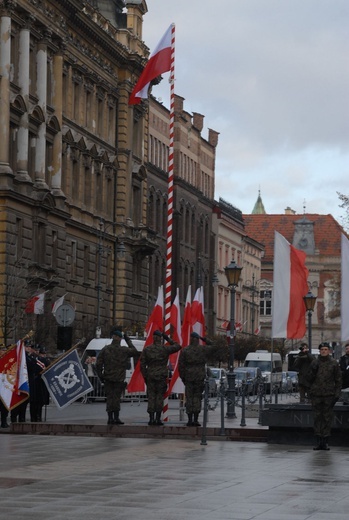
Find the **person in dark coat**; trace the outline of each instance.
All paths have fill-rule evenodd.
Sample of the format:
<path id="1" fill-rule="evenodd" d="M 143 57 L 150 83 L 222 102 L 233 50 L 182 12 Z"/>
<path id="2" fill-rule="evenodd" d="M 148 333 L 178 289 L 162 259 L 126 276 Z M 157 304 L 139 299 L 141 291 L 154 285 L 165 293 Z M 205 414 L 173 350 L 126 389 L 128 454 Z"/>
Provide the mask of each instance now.
<path id="1" fill-rule="evenodd" d="M 329 450 L 329 441 L 334 414 L 333 410 L 336 403 L 340 396 L 342 384 L 342 380 L 341 371 L 338 362 L 330 356 L 330 348 L 328 343 L 320 343 L 319 348 L 320 356 L 313 360 L 309 368 L 309 376 L 311 384 L 309 392 L 311 399 L 314 416 L 314 431 L 317 443 L 313 450 Z"/>
<path id="2" fill-rule="evenodd" d="M 96 363 L 96 371 L 99 378 L 104 385 L 106 398 L 106 409 L 108 416 L 107 424 L 115 424 L 120 425 L 124 424 L 119 417 L 121 396 L 125 388 L 126 369 L 128 369 L 130 358 L 138 356 L 138 352 L 131 340 L 126 334 L 123 334 L 120 328 L 114 328 L 111 333 L 112 337 L 112 343 L 104 347 L 98 355 Z M 121 346 L 121 339 L 124 338 L 128 346 Z"/>
<path id="3" fill-rule="evenodd" d="M 294 365 L 294 369 L 298 372 L 298 379 L 300 399 L 300 403 L 305 403 L 307 398 L 308 398 L 309 384 L 307 377 L 310 365 L 314 358 L 309 351 L 307 343 L 302 343 L 299 350 L 299 353 L 295 359 Z"/>
<path id="4" fill-rule="evenodd" d="M 45 384 L 41 376 L 41 372 L 47 367 L 49 366 L 50 362 L 47 356 L 45 347 L 41 346 L 35 350 L 35 363 L 32 368 L 34 375 L 32 385 L 32 390 L 30 396 L 30 413 L 32 422 L 42 422 L 42 413 L 43 407 L 49 405 L 49 393 Z"/>
<path id="5" fill-rule="evenodd" d="M 342 388 L 349 388 L 349 344 L 348 342 L 345 346 L 345 354 L 339 358 L 339 365 L 341 370 L 342 376 Z"/>
<path id="6" fill-rule="evenodd" d="M 167 336 L 157 329 L 153 334 L 153 344 L 146 347 L 142 352 L 140 359 L 140 369 L 147 386 L 148 405 L 147 409 L 149 416 L 149 420 L 148 425 L 162 425 L 161 416 L 163 407 L 164 395 L 167 389 L 168 371 L 168 361 L 171 354 L 179 351 L 181 347 Z M 169 346 L 162 344 L 162 337 L 169 343 Z"/>
<path id="7" fill-rule="evenodd" d="M 186 408 L 186 412 L 188 416 L 187 426 L 200 426 L 198 419 L 201 410 L 202 396 L 204 388 L 206 373 L 206 366 L 207 358 L 216 347 L 207 338 L 201 338 L 197 332 L 191 332 L 191 344 L 183 348 L 180 354 L 178 367 L 180 376 L 185 386 Z M 206 345 L 200 345 L 200 339 L 206 343 Z"/>

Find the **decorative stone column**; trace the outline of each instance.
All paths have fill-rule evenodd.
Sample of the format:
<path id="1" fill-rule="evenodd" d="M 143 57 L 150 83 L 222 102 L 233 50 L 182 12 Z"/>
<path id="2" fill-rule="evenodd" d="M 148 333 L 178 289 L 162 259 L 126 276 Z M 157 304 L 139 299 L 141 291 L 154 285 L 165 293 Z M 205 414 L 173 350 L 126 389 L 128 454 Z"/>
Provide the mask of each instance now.
<path id="1" fill-rule="evenodd" d="M 47 39 L 51 36 L 51 32 L 46 32 L 45 36 L 42 41 L 38 43 L 36 59 L 37 63 L 37 73 L 36 92 L 38 100 L 38 104 L 44 115 L 44 121 L 40 124 L 36 141 L 35 170 L 35 187 L 41 190 L 47 190 L 48 187 L 45 181 L 46 155 L 46 116 L 47 94 Z"/>
<path id="2" fill-rule="evenodd" d="M 2 186 L 8 184 L 9 180 L 5 180 L 6 176 L 13 177 L 13 173 L 10 166 L 9 155 L 10 121 L 10 76 L 11 54 L 11 13 L 15 5 L 12 0 L 3 0 L 0 5 L 0 36 L 1 40 L 0 51 L 0 104 L 1 102 L 0 119 L 1 136 L 0 143 L 0 176 L 2 177 L 0 183 Z"/>
<path id="3" fill-rule="evenodd" d="M 53 162 L 52 166 L 53 170 L 52 177 L 52 182 L 51 186 L 53 195 L 57 197 L 65 197 L 61 188 L 62 178 L 62 125 L 63 103 L 63 58 L 65 46 L 63 43 L 60 49 L 53 59 L 53 73 L 52 100 L 55 111 L 55 116 L 59 125 L 59 130 L 54 138 L 53 147 Z"/>
<path id="4" fill-rule="evenodd" d="M 18 82 L 26 107 L 26 112 L 22 115 L 18 131 L 17 152 L 17 170 L 16 179 L 22 182 L 31 182 L 31 179 L 28 173 L 28 154 L 29 132 L 29 96 L 30 74 L 29 68 L 30 60 L 30 24 L 34 21 L 34 17 L 29 17 L 26 26 L 21 29 L 19 37 L 19 51 L 18 74 Z"/>

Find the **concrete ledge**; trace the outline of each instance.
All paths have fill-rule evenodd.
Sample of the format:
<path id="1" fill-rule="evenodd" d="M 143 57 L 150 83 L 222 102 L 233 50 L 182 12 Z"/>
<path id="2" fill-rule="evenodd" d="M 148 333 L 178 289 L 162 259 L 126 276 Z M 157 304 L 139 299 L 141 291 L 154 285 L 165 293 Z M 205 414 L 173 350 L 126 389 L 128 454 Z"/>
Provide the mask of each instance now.
<path id="1" fill-rule="evenodd" d="M 115 425 L 68 424 L 38 423 L 12 423 L 9 429 L 3 431 L 3 433 L 18 434 L 45 435 L 91 436 L 99 436 L 125 438 L 156 438 L 179 439 L 202 439 L 202 427 L 169 426 L 123 425 L 119 426 Z M 222 436 L 219 427 L 208 427 L 206 430 L 206 440 L 213 440 L 241 441 L 262 442 L 266 442 L 268 430 L 259 428 L 225 428 Z"/>
<path id="2" fill-rule="evenodd" d="M 303 444 L 308 445 L 314 443 L 313 424 L 313 413 L 310 404 L 290 404 L 286 405 L 274 404 L 269 404 L 263 410 L 261 416 L 262 426 L 269 426 L 268 435 L 268 442 L 282 444 Z M 334 410 L 334 418 L 331 435 L 331 444 L 334 446 L 349 446 L 349 405 L 337 404 Z"/>

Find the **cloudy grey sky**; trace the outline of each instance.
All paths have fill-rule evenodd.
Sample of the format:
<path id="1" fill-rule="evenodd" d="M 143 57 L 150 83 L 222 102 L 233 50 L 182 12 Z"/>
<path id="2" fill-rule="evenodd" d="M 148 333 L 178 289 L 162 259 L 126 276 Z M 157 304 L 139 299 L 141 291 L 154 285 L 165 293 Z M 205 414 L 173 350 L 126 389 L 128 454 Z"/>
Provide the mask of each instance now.
<path id="1" fill-rule="evenodd" d="M 207 127 L 220 132 L 216 164 L 216 199 L 222 197 L 246 213 L 251 212 L 260 190 L 267 213 L 283 213 L 288 206 L 302 214 L 305 200 L 306 212 L 331 214 L 338 219 L 344 214 L 336 192 L 349 193 L 349 0 L 146 0 L 148 8 L 144 21 L 143 38 L 151 52 L 172 22 L 176 24 L 176 76 L 175 93 L 185 98 L 185 110 L 205 114 L 205 127 L 202 137 L 207 138 Z M 168 73 L 161 84 L 153 88 L 152 94 L 169 107 Z"/>

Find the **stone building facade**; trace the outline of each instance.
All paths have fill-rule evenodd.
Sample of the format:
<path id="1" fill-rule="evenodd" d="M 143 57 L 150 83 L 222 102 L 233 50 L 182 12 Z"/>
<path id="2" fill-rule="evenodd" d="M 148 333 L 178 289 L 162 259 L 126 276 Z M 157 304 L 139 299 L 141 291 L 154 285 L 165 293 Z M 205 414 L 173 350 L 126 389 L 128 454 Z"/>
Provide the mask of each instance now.
<path id="1" fill-rule="evenodd" d="M 192 299 L 197 288 L 203 285 L 207 329 L 210 334 L 215 333 L 216 321 L 215 296 L 213 281 L 216 274 L 216 234 L 213 228 L 214 189 L 216 148 L 218 143 L 218 133 L 210 129 L 206 140 L 202 135 L 204 116 L 198 113 L 190 114 L 185 110 L 183 98 L 175 94 L 174 123 L 174 207 L 173 226 L 172 301 L 179 288 L 180 301 L 183 307 L 189 286 L 191 286 Z M 148 227 L 157 229 L 159 248 L 149 259 L 149 293 L 152 307 L 156 297 L 159 285 L 163 284 L 165 278 L 166 258 L 168 170 L 169 129 L 170 117 L 169 110 L 151 96 L 149 103 L 149 147 L 147 168 L 148 172 Z"/>
<path id="2" fill-rule="evenodd" d="M 146 2 L 59 0 L 1 0 L 0 109 L 1 138 L 0 145 L 0 340 L 10 344 L 32 328 L 36 329 L 36 341 L 55 347 L 57 335 L 62 349 L 81 337 L 92 338 L 99 327 L 103 336 L 108 335 L 112 323 L 120 322 L 130 329 L 146 321 L 148 310 L 148 259 L 157 247 L 156 235 L 147 225 L 147 177 L 145 167 L 148 116 L 146 106 L 129 107 L 128 102 L 129 95 L 144 66 L 149 51 L 142 40 L 142 19 L 147 10 Z M 51 306 L 61 295 L 75 309 L 76 317 L 71 330 L 59 328 L 51 312 Z M 45 311 L 43 315 L 25 314 L 25 303 L 31 296 L 45 292 Z M 111 6 L 113 16 L 103 16 Z"/>

